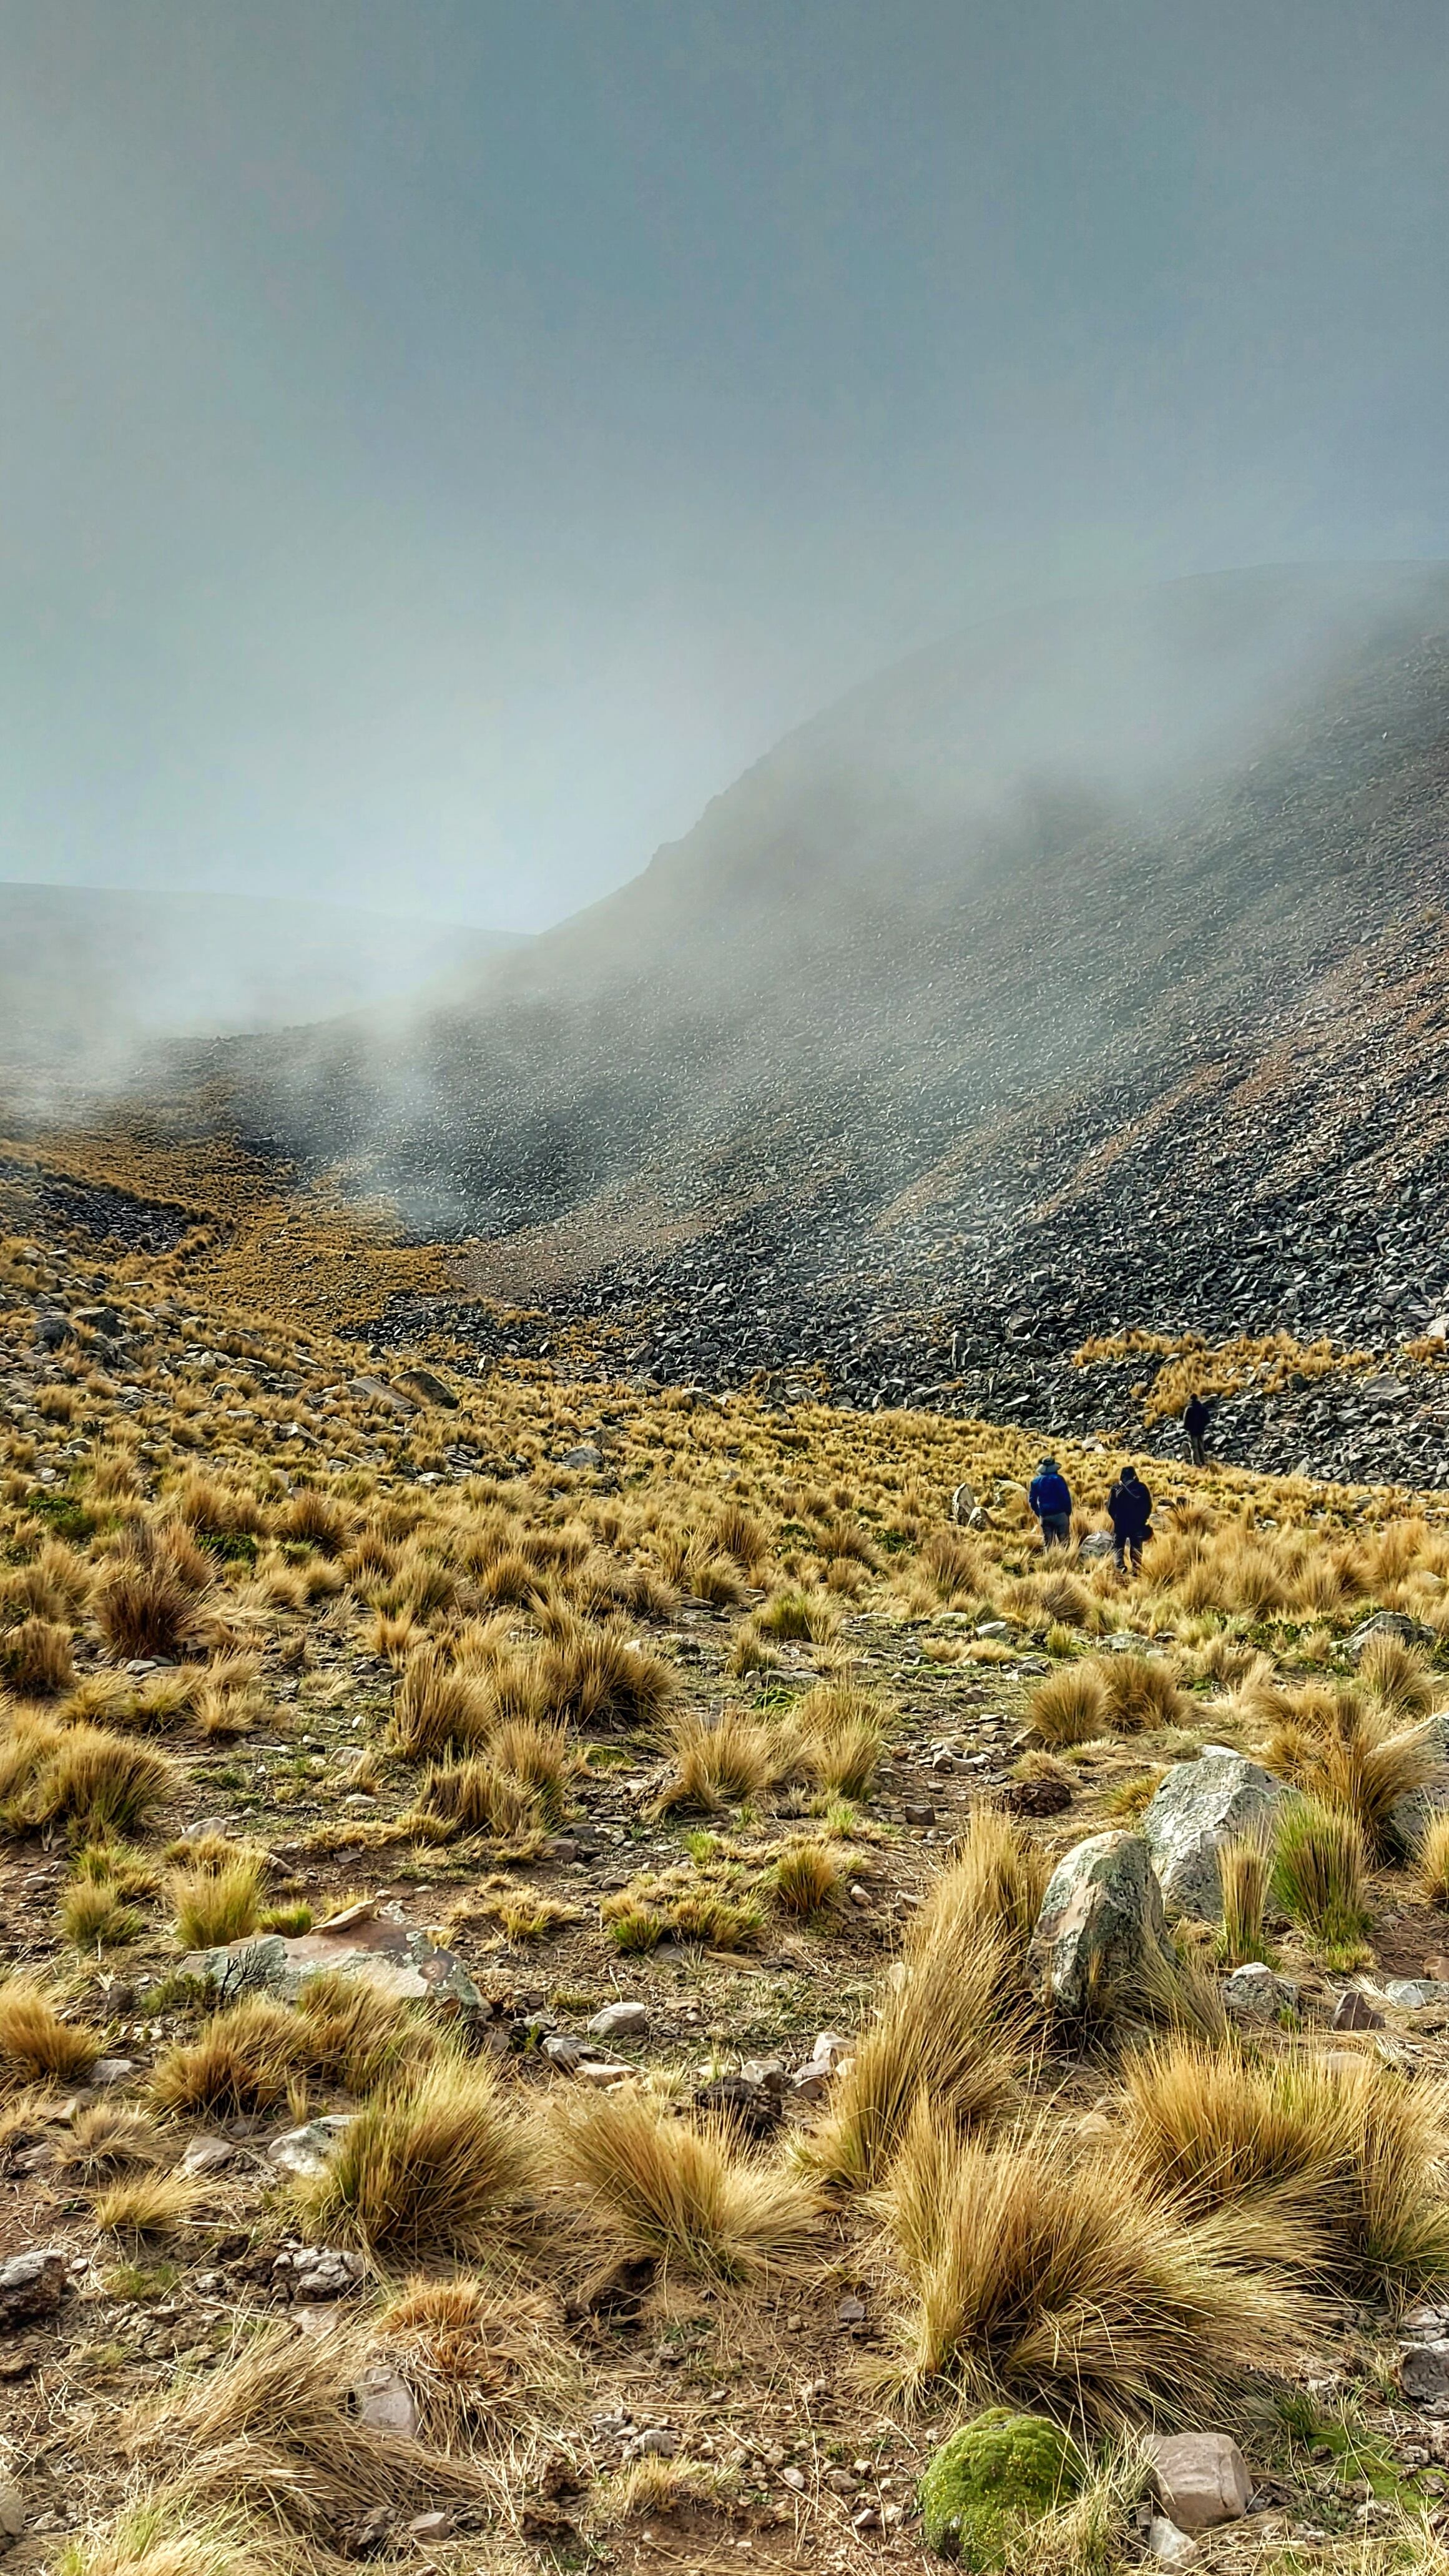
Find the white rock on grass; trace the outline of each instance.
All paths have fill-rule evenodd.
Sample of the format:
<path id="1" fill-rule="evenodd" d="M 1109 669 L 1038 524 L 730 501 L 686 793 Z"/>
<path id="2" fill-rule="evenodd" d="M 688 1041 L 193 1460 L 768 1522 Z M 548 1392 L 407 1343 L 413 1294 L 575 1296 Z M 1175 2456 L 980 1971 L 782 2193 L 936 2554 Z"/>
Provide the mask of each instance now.
<path id="1" fill-rule="evenodd" d="M 1168 1909 L 1207 1922 L 1220 1921 L 1223 1907 L 1217 1855 L 1224 1844 L 1245 1835 L 1266 1830 L 1286 1792 L 1265 1769 L 1226 1747 L 1206 1746 L 1197 1760 L 1174 1766 L 1142 1815 L 1139 1829 L 1149 1849 Z"/>
<path id="2" fill-rule="evenodd" d="M 591 2037 L 615 2041 L 644 2038 L 649 2026 L 648 2007 L 641 2001 L 625 1999 L 605 2006 L 587 2021 L 586 2030 Z"/>
<path id="3" fill-rule="evenodd" d="M 1221 1991 L 1223 2006 L 1231 2019 L 1238 2022 L 1262 2024 L 1276 2019 L 1281 2011 L 1296 2009 L 1299 1989 L 1292 1980 L 1280 1976 L 1263 1962 L 1253 1962 L 1239 1966 L 1224 1981 Z"/>

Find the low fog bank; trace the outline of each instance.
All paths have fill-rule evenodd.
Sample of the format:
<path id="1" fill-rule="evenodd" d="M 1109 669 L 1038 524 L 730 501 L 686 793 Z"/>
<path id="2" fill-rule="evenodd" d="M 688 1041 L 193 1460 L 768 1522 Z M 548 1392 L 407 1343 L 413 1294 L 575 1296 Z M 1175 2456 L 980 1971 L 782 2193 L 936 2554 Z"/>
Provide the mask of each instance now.
<path id="1" fill-rule="evenodd" d="M 426 989 L 434 1007 L 510 942 L 503 937 L 458 925 L 302 901 L 0 883 L 0 1067 L 84 1090 L 103 1090 L 150 1078 L 164 1083 L 168 1050 L 216 1037 L 276 1031 L 381 1007 Z"/>

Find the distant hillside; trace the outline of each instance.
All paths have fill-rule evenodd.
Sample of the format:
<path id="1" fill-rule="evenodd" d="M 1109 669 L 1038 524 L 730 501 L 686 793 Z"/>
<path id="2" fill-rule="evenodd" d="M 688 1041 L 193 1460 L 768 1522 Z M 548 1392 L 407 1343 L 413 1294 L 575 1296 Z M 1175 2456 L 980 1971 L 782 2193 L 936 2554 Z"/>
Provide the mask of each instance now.
<path id="1" fill-rule="evenodd" d="M 922 1391 L 1064 1424 L 1088 1401 L 1065 1356 L 1090 1334 L 1125 1328 L 1328 1332 L 1378 1348 L 1435 1320 L 1449 1297 L 1449 1097 L 1443 1073 L 1449 836 L 1449 571 L 1429 566 L 1370 574 L 1244 573 L 996 624 L 894 671 L 780 745 L 621 894 L 483 974 L 469 1003 L 370 1049 L 355 1030 L 225 1054 L 247 1131 L 390 1186 L 416 1228 L 484 1238 L 470 1273 L 479 1286 L 613 1319 L 620 1355 L 673 1376 L 718 1380 L 813 1361 L 858 1402 Z"/>
<path id="2" fill-rule="evenodd" d="M 0 883 L 0 1064 L 58 1071 L 82 1080 L 116 1075 L 159 1044 L 209 1033 L 260 1031 L 308 1022 L 391 1000 L 485 961 L 505 943 L 473 929 L 340 907 L 209 894 L 170 894 Z"/>

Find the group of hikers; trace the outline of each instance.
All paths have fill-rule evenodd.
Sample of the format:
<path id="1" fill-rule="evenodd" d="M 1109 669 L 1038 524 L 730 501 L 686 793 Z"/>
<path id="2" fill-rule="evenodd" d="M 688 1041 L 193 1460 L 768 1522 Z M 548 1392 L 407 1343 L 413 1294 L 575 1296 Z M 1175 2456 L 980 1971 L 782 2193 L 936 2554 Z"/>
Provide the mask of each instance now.
<path id="1" fill-rule="evenodd" d="M 1144 1546 L 1151 1533 L 1152 1494 L 1135 1466 L 1124 1465 L 1109 1494 L 1107 1508 L 1111 1525 L 1114 1559 L 1119 1572 L 1140 1573 Z M 1072 1495 L 1056 1459 L 1044 1457 L 1028 1492 L 1029 1505 L 1041 1525 L 1044 1549 L 1067 1548 L 1071 1537 Z M 1204 1464 L 1210 1411 L 1203 1398 L 1194 1392 L 1182 1414 L 1192 1464 Z"/>

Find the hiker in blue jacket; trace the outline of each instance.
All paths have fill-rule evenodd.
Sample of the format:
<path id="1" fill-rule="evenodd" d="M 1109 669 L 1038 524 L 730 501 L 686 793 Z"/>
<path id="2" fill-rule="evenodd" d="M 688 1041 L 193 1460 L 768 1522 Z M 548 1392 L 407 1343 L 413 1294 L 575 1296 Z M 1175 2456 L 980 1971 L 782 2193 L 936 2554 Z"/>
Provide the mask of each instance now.
<path id="1" fill-rule="evenodd" d="M 1069 1487 L 1055 1460 L 1049 1457 L 1042 1460 L 1028 1493 L 1029 1506 L 1041 1524 L 1044 1548 L 1067 1547 L 1070 1541 L 1072 1501 Z"/>

